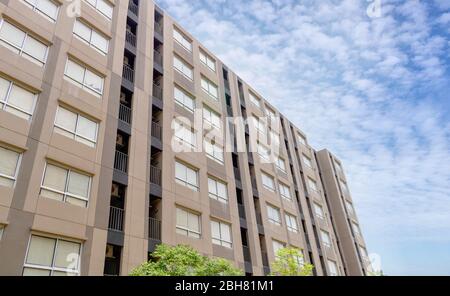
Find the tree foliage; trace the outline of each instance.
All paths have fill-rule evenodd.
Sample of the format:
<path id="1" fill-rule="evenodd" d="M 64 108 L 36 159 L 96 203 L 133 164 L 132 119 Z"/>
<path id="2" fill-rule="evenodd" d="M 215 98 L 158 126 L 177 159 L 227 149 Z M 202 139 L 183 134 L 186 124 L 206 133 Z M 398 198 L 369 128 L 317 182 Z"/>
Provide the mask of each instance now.
<path id="1" fill-rule="evenodd" d="M 276 258 L 274 262 L 271 266 L 271 275 L 278 276 L 308 276 L 312 275 L 312 271 L 314 267 L 312 264 L 304 263 L 302 251 L 297 248 L 289 247 L 287 248 L 282 248 L 277 251 Z"/>
<path id="2" fill-rule="evenodd" d="M 157 246 L 156 250 L 152 253 L 153 260 L 142 264 L 133 270 L 130 275 L 135 276 L 230 276 L 243 275 L 242 270 L 235 268 L 228 260 L 220 258 L 210 258 L 200 254 L 190 246 L 184 245 L 179 245 L 174 247 L 163 244 Z"/>

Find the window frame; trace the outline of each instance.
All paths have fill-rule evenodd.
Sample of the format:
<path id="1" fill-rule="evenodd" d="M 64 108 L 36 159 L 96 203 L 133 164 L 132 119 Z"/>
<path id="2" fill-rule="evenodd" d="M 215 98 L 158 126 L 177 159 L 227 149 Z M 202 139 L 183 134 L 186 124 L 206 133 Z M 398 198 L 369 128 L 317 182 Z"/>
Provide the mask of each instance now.
<path id="1" fill-rule="evenodd" d="M 66 61 L 66 63 L 64 73 L 64 77 L 69 81 L 84 90 L 100 98 L 102 98 L 104 94 L 104 90 L 106 77 L 102 75 L 100 75 L 94 71 L 92 70 L 84 64 L 76 61 L 75 60 L 68 57 Z M 78 81 L 68 75 L 67 72 L 69 61 L 73 63 L 82 68 L 83 68 L 83 81 L 81 82 Z M 88 73 L 88 71 L 92 74 L 101 78 L 102 82 L 102 90 L 103 91 L 99 92 L 91 87 L 86 83 L 86 73 Z"/>
<path id="2" fill-rule="evenodd" d="M 199 52 L 199 58 L 202 64 L 204 65 L 208 68 L 215 73 L 216 73 L 217 69 L 217 63 L 215 59 L 213 58 L 202 49 L 200 49 Z M 215 66 L 213 68 L 207 63 L 210 62 Z M 203 61 L 202 56 L 204 56 L 205 61 Z"/>
<path id="3" fill-rule="evenodd" d="M 287 226 L 288 231 L 295 233 L 297 233 L 299 232 L 299 228 L 298 224 L 297 217 L 291 214 L 287 213 L 285 213 L 286 226 Z M 294 222 L 294 225 L 295 227 L 292 226 L 292 222 Z"/>
<path id="4" fill-rule="evenodd" d="M 54 18 L 48 15 L 44 12 L 40 10 L 37 6 L 37 1 L 40 1 L 38 0 L 22 0 L 23 3 L 35 12 L 36 12 L 45 18 L 54 23 L 56 23 L 58 19 L 60 10 L 60 6 L 56 1 L 50 0 L 46 0 L 49 2 L 53 3 L 56 7 L 56 13 Z M 33 4 L 29 2 L 34 2 Z"/>
<path id="5" fill-rule="evenodd" d="M 220 131 L 222 128 L 222 117 L 219 113 L 215 111 L 211 108 L 206 105 L 203 105 L 203 110 L 202 114 L 203 116 L 203 120 L 207 122 L 209 125 L 216 129 Z M 219 126 L 218 126 L 214 123 L 212 119 L 214 116 L 218 118 L 219 124 Z M 205 114 L 210 114 L 211 121 L 209 118 L 205 117 Z"/>
<path id="6" fill-rule="evenodd" d="M 174 120 L 174 125 L 175 123 L 174 130 L 174 138 L 179 141 L 180 141 L 184 144 L 189 146 L 191 148 L 196 148 L 198 143 L 197 142 L 197 136 L 195 130 L 193 130 L 191 125 L 187 126 L 186 125 L 186 124 L 178 120 Z M 188 139 L 186 139 L 182 137 L 189 135 L 186 133 L 189 133 L 190 142 Z M 180 136 L 178 133 L 179 133 L 182 132 L 184 136 Z"/>
<path id="7" fill-rule="evenodd" d="M 276 159 L 276 166 L 278 169 L 284 173 L 288 172 L 287 171 L 286 163 L 285 159 L 281 157 L 278 155 Z M 280 165 L 281 162 L 284 165 Z"/>
<path id="8" fill-rule="evenodd" d="M 172 36 L 174 41 L 176 42 L 186 50 L 190 53 L 194 52 L 193 51 L 193 45 L 191 40 L 189 40 L 187 36 L 183 33 L 178 28 L 174 26 L 173 28 L 173 32 Z M 178 33 L 180 36 L 182 40 L 181 41 L 176 38 L 176 34 L 174 33 Z M 183 40 L 184 41 L 189 44 L 189 47 L 187 47 L 183 44 Z"/>
<path id="9" fill-rule="evenodd" d="M 223 247 L 231 249 L 233 248 L 232 237 L 232 225 L 228 223 L 217 220 L 211 219 L 211 235 L 212 243 Z M 230 241 L 225 240 L 223 237 L 222 228 L 223 226 L 227 226 L 229 230 L 230 240 Z M 214 236 L 213 229 L 213 223 L 217 223 L 219 226 L 219 233 L 220 237 L 218 238 Z"/>
<path id="10" fill-rule="evenodd" d="M 320 231 L 321 236 L 320 237 L 323 245 L 328 248 L 332 248 L 332 239 L 330 233 L 322 229 Z"/>
<path id="11" fill-rule="evenodd" d="M 208 158 L 209 158 L 217 162 L 222 165 L 224 164 L 225 153 L 224 152 L 222 147 L 216 143 L 213 144 L 212 142 L 205 139 L 204 143 L 206 148 L 208 146 L 206 145 L 211 145 L 212 149 L 213 155 L 210 154 L 207 149 L 205 148 L 205 152 Z M 215 149 L 215 148 L 219 147 L 221 148 L 220 156 L 221 154 L 220 158 L 216 157 L 216 154 L 220 153 Z"/>
<path id="12" fill-rule="evenodd" d="M 312 159 L 307 156 L 303 153 L 302 154 L 302 160 L 306 167 L 307 167 L 312 170 L 314 170 L 313 166 Z"/>
<path id="13" fill-rule="evenodd" d="M 289 201 L 292 201 L 292 195 L 290 186 L 287 185 L 281 182 L 278 182 L 279 188 L 279 190 L 281 197 Z M 289 195 L 285 195 L 285 189 L 286 189 Z M 283 191 L 282 189 L 283 187 Z"/>
<path id="14" fill-rule="evenodd" d="M 264 172 L 261 172 L 261 178 L 263 186 L 266 189 L 273 192 L 276 192 L 276 188 L 275 179 L 274 177 Z M 264 182 L 264 177 L 266 177 L 271 180 L 272 180 L 273 187 L 271 187 L 267 186 Z"/>
<path id="15" fill-rule="evenodd" d="M 174 85 L 174 99 L 175 103 L 192 113 L 194 113 L 194 111 L 196 107 L 196 102 L 195 98 L 180 87 L 176 85 Z M 186 98 L 188 98 L 192 99 L 193 104 L 193 108 L 192 109 L 186 104 L 185 103 Z M 183 102 L 181 102 L 177 99 L 176 94 L 177 89 L 180 93 L 184 94 L 183 95 Z"/>
<path id="16" fill-rule="evenodd" d="M 262 102 L 261 102 L 262 100 L 257 96 L 250 91 L 249 92 L 249 98 L 250 102 L 254 105 L 259 109 L 262 109 Z"/>
<path id="17" fill-rule="evenodd" d="M 313 202 L 314 213 L 316 217 L 318 217 L 320 219 L 325 221 L 325 213 L 322 205 L 319 205 L 317 202 Z M 318 214 L 317 209 L 320 209 L 321 213 L 319 213 Z"/>
<path id="18" fill-rule="evenodd" d="M 3 102 L 1 97 L 0 100 L 0 106 L 1 104 L 0 110 L 2 110 L 20 118 L 21 118 L 30 122 L 32 120 L 37 103 L 38 98 L 38 94 L 29 90 L 25 88 L 13 81 L 5 77 L 1 76 L 0 75 L 0 79 L 2 79 L 8 82 L 9 82 L 8 88 Z M 32 109 L 31 113 L 22 109 L 19 107 L 9 104 L 10 97 L 14 86 L 33 94 L 33 100 Z M 7 110 L 6 110 L 6 106 L 20 112 L 24 114 L 29 116 L 28 120 L 11 112 Z"/>
<path id="19" fill-rule="evenodd" d="M 228 191 L 228 185 L 227 183 L 210 176 L 208 176 L 208 194 L 209 198 L 213 199 L 225 204 L 228 204 L 229 200 Z M 225 188 L 225 198 L 220 196 L 219 197 L 218 191 L 219 193 L 218 187 L 219 189 L 218 184 L 220 184 L 224 186 Z M 210 183 L 210 179 L 213 183 L 214 181 L 215 189 L 215 193 L 213 192 L 211 192 Z"/>
<path id="20" fill-rule="evenodd" d="M 197 239 L 201 239 L 202 237 L 202 226 L 201 215 L 187 209 L 180 207 L 176 207 L 176 216 L 175 214 L 176 223 L 175 221 L 176 230 L 185 231 L 186 233 L 186 237 Z M 193 230 L 189 228 L 189 215 L 192 215 L 197 217 L 198 224 L 199 228 L 199 231 Z M 187 215 L 187 226 L 178 225 L 178 210 L 185 212 Z M 184 235 L 179 232 L 175 232 L 180 235 Z M 196 234 L 193 237 L 192 234 Z"/>
<path id="21" fill-rule="evenodd" d="M 277 226 L 282 226 L 281 210 L 278 208 L 270 204 L 267 204 L 267 210 L 268 218 L 269 222 Z M 278 219 L 279 220 L 274 220 L 274 217 L 271 217 L 271 210 L 275 212 Z"/>
<path id="22" fill-rule="evenodd" d="M 0 145 L 0 148 L 14 152 L 18 154 L 18 159 L 16 165 L 14 176 L 8 176 L 0 173 L 0 178 L 3 178 L 7 180 L 13 181 L 13 185 L 10 187 L 6 187 L 9 188 L 15 188 L 15 186 L 17 182 L 18 175 L 20 170 L 20 167 L 22 162 L 23 152 L 19 152 L 18 150 L 8 148 L 4 146 Z"/>
<path id="23" fill-rule="evenodd" d="M 190 189 L 194 191 L 199 191 L 199 170 L 192 167 L 180 161 L 176 160 L 175 163 L 175 182 Z M 177 173 L 176 169 L 177 163 L 183 166 L 186 170 L 186 179 L 187 179 L 188 173 L 187 175 L 187 170 L 189 169 L 195 172 L 196 176 L 196 184 L 195 185 L 188 182 L 188 180 L 187 180 L 183 180 L 177 177 Z"/>
<path id="24" fill-rule="evenodd" d="M 308 188 L 315 192 L 320 193 L 320 191 L 318 187 L 317 181 L 313 180 L 312 178 L 308 177 Z M 314 184 L 314 186 L 310 185 L 313 184 Z"/>
<path id="25" fill-rule="evenodd" d="M 178 56 L 179 55 L 174 54 L 173 59 L 173 68 L 184 77 L 190 81 L 193 82 L 194 80 L 194 67 L 188 64 L 185 60 Z M 185 72 L 184 70 L 185 68 L 189 69 L 192 77 L 188 76 Z M 177 68 L 176 63 L 176 61 L 180 62 L 182 66 L 182 69 Z"/>
<path id="26" fill-rule="evenodd" d="M 219 87 L 213 82 L 204 76 L 202 74 L 201 78 L 201 82 L 205 82 L 207 84 L 208 88 L 209 89 L 205 89 L 203 86 L 203 83 L 201 83 L 201 89 L 209 96 L 216 101 L 219 101 Z M 211 88 L 213 88 L 216 90 L 217 96 L 216 98 L 210 91 Z"/>
<path id="27" fill-rule="evenodd" d="M 86 0 L 84 0 L 84 1 L 98 12 L 104 17 L 110 21 L 112 20 L 114 12 L 114 5 L 112 5 L 109 1 L 103 0 L 91 0 L 94 1 L 95 1 L 95 5 L 90 2 L 91 1 Z M 98 6 L 99 1 L 101 1 L 108 5 L 111 9 L 111 16 L 108 15 L 99 9 Z"/>
<path id="28" fill-rule="evenodd" d="M 84 21 L 79 18 L 76 18 L 74 23 L 73 32 L 74 36 L 78 39 L 85 43 L 95 50 L 99 52 L 101 54 L 105 56 L 107 56 L 109 52 L 110 39 L 104 34 L 96 29 L 91 25 Z M 79 23 L 84 26 L 90 30 L 90 34 L 89 38 L 90 40 L 85 39 L 84 37 L 75 32 L 75 26 Z M 94 32 L 106 40 L 106 49 L 105 51 L 102 49 L 96 46 L 92 41 Z"/>
<path id="29" fill-rule="evenodd" d="M 329 259 L 327 259 L 327 266 L 330 273 L 330 276 L 339 276 L 339 272 L 338 267 L 336 262 Z M 333 268 L 330 267 L 333 266 Z"/>

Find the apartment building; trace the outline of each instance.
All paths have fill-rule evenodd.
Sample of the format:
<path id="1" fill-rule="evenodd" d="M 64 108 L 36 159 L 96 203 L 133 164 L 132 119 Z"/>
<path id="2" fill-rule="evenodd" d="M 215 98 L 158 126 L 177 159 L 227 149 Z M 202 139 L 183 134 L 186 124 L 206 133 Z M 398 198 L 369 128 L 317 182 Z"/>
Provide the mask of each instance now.
<path id="1" fill-rule="evenodd" d="M 126 275 L 136 266 L 147 260 L 158 244 L 189 244 L 205 255 L 226 258 L 250 275 L 268 274 L 278 248 L 293 246 L 302 250 L 305 262 L 313 263 L 315 275 L 363 275 L 367 273 L 367 252 L 340 161 L 328 151 L 317 152 L 309 145 L 305 134 L 164 12 L 151 1 L 137 0 L 0 0 L 0 275 Z M 235 126 L 228 118 L 243 119 Z"/>

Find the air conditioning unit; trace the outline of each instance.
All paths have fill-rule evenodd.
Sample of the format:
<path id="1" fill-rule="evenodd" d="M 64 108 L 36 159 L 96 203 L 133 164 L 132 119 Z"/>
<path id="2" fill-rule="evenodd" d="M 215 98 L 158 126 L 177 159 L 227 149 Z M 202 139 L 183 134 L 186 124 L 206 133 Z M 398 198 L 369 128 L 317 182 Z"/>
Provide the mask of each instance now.
<path id="1" fill-rule="evenodd" d="M 111 195 L 117 197 L 119 196 L 119 185 L 115 184 L 113 184 L 112 187 L 111 191 Z"/>
<path id="2" fill-rule="evenodd" d="M 105 257 L 108 258 L 115 258 L 114 255 L 114 247 L 111 245 L 107 245 L 106 248 L 106 252 Z"/>
<path id="3" fill-rule="evenodd" d="M 122 135 L 118 134 L 117 135 L 116 140 L 116 144 L 122 146 L 124 145 L 124 140 Z"/>

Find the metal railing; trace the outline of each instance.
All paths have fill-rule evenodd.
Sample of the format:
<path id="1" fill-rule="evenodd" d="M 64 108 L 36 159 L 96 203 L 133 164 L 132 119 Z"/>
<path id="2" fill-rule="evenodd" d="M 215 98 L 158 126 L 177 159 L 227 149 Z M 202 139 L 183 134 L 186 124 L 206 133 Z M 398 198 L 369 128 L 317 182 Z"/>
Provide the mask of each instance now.
<path id="1" fill-rule="evenodd" d="M 269 264 L 268 255 L 266 251 L 261 251 L 263 266 L 265 267 L 269 267 Z"/>
<path id="2" fill-rule="evenodd" d="M 139 10 L 138 5 L 137 6 L 134 2 L 130 1 L 129 4 L 129 5 L 128 9 L 137 16 L 138 16 L 138 14 Z"/>
<path id="3" fill-rule="evenodd" d="M 155 240 L 161 241 L 161 221 L 157 219 L 153 218 L 149 218 L 149 238 Z"/>
<path id="4" fill-rule="evenodd" d="M 257 225 L 263 226 L 262 217 L 260 212 L 256 212 L 256 215 Z"/>
<path id="5" fill-rule="evenodd" d="M 116 207 L 110 206 L 109 223 L 109 229 L 122 232 L 123 230 L 124 214 L 124 210 Z"/>
<path id="6" fill-rule="evenodd" d="M 239 217 L 243 219 L 246 219 L 245 208 L 243 204 L 238 204 L 238 207 Z"/>
<path id="7" fill-rule="evenodd" d="M 119 151 L 116 151 L 115 154 L 114 168 L 122 172 L 127 173 L 128 169 L 128 155 Z"/>
<path id="8" fill-rule="evenodd" d="M 162 100 L 163 98 L 163 93 L 162 88 L 161 86 L 154 83 L 153 86 L 153 97 L 158 98 L 156 99 Z"/>
<path id="9" fill-rule="evenodd" d="M 162 66 L 163 64 L 163 58 L 162 54 L 155 50 L 154 51 L 154 62 L 159 65 Z"/>
<path id="10" fill-rule="evenodd" d="M 135 34 L 129 31 L 126 31 L 126 42 L 134 47 L 136 47 L 137 43 L 137 38 Z"/>
<path id="11" fill-rule="evenodd" d="M 248 246 L 243 246 L 243 250 L 244 260 L 246 262 L 251 262 L 251 257 L 250 250 Z"/>
<path id="12" fill-rule="evenodd" d="M 134 81 L 134 70 L 128 65 L 124 64 L 123 69 L 123 78 L 124 78 L 129 81 L 133 83 Z"/>
<path id="13" fill-rule="evenodd" d="M 154 24 L 155 32 L 160 33 L 158 34 L 163 35 L 163 29 L 162 25 L 156 22 Z"/>
<path id="14" fill-rule="evenodd" d="M 237 180 L 241 180 L 240 172 L 239 168 L 234 167 L 234 171 L 235 179 Z"/>
<path id="15" fill-rule="evenodd" d="M 128 107 L 121 103 L 119 109 L 119 120 L 128 124 L 131 124 L 131 118 L 132 112 L 131 108 Z"/>
<path id="16" fill-rule="evenodd" d="M 151 133 L 152 137 L 154 137 L 160 140 L 162 139 L 162 129 L 161 125 L 153 121 L 152 120 Z"/>
<path id="17" fill-rule="evenodd" d="M 119 261 L 116 259 L 105 258 L 107 259 L 105 261 L 104 276 L 119 276 L 120 274 L 120 261 Z"/>
<path id="18" fill-rule="evenodd" d="M 154 166 L 150 166 L 150 183 L 155 184 L 161 186 L 162 182 L 162 180 L 161 169 L 158 168 Z"/>

